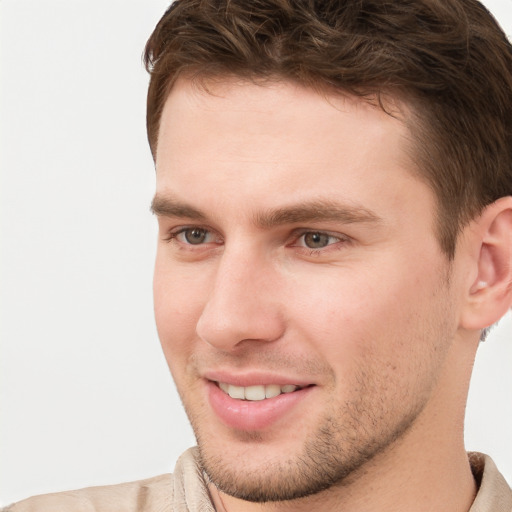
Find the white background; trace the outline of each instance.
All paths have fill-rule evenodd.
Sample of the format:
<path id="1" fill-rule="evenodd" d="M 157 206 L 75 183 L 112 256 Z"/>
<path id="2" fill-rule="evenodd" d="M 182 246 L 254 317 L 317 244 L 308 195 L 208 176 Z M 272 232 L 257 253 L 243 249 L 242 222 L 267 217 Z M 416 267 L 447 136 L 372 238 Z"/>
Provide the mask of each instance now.
<path id="1" fill-rule="evenodd" d="M 156 229 L 148 209 L 154 184 L 154 171 L 145 135 L 145 100 L 147 77 L 140 62 L 144 43 L 169 2 L 162 0 L 0 0 L 1 32 L 1 75 L 0 218 L 1 224 L 0 505 L 34 494 L 137 479 L 171 471 L 178 454 L 195 442 L 162 356 L 153 322 L 151 285 Z M 512 479 L 512 322 L 509 315 L 479 351 L 468 407 L 466 436 L 468 448 L 491 453 L 510 482 Z M 506 32 L 512 35 L 512 0 L 490 0 L 485 2 L 501 22 Z"/>

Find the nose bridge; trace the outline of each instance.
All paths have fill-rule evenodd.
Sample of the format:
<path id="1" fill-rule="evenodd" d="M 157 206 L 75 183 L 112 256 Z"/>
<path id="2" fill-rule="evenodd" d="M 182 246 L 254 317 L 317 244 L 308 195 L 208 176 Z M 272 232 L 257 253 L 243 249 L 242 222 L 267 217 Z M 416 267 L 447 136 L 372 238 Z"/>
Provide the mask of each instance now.
<path id="1" fill-rule="evenodd" d="M 266 259 L 264 255 L 246 247 L 226 248 L 219 260 L 212 288 L 197 325 L 197 334 L 204 341 L 222 350 L 229 350 L 237 346 L 242 341 L 249 340 L 272 341 L 280 337 L 282 333 L 282 321 L 275 287 L 272 283 L 275 275 L 271 262 Z"/>

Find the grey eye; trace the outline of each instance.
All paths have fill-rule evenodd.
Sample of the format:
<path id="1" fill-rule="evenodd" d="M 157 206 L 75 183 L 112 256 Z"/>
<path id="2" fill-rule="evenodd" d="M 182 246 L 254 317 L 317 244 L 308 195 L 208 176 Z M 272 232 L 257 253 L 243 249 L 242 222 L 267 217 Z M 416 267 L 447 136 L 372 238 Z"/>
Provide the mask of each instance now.
<path id="1" fill-rule="evenodd" d="M 207 230 L 199 228 L 192 228 L 184 231 L 184 237 L 187 243 L 195 245 L 200 244 L 204 242 L 208 234 Z"/>
<path id="2" fill-rule="evenodd" d="M 330 243 L 331 236 L 327 234 L 319 232 L 313 232 L 304 234 L 304 245 L 309 248 L 313 249 L 317 249 L 325 247 Z"/>

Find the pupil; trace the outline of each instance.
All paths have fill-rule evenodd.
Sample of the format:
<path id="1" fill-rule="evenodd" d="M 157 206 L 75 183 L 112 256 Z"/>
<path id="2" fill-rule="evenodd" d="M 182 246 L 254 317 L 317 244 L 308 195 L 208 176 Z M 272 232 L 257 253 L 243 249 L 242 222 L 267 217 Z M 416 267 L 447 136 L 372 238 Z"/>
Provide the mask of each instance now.
<path id="1" fill-rule="evenodd" d="M 309 233 L 305 235 L 305 243 L 307 247 L 312 248 L 321 248 L 327 246 L 329 239 L 329 235 L 318 233 Z"/>
<path id="2" fill-rule="evenodd" d="M 193 244 L 199 244 L 203 242 L 206 236 L 206 231 L 202 229 L 195 228 L 185 232 L 185 237 L 188 243 Z"/>

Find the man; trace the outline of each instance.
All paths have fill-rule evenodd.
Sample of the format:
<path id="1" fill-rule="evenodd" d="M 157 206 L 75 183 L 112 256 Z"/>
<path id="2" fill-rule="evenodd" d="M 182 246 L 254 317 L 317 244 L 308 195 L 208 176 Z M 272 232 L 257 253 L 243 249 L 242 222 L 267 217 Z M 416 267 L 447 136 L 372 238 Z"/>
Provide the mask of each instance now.
<path id="1" fill-rule="evenodd" d="M 135 483 L 32 498 L 8 510 L 225 510 L 229 512 L 258 510 L 443 511 L 512 511 L 512 492 L 489 457 L 464 452 L 463 418 L 471 370 L 478 343 L 512 304 L 512 48 L 488 12 L 476 0 L 364 1 L 235 0 L 227 1 L 179 0 L 166 12 L 148 42 L 145 56 L 151 79 L 148 96 L 148 136 L 156 167 L 157 188 L 152 206 L 160 227 L 154 286 L 156 321 L 163 349 L 199 444 L 181 457 L 173 474 Z"/>

